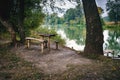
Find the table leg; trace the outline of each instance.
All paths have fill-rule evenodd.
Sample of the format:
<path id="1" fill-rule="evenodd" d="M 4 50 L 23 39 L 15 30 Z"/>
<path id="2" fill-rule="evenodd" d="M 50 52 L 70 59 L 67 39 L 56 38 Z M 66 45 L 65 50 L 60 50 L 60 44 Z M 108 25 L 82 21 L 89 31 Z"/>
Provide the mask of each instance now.
<path id="1" fill-rule="evenodd" d="M 43 53 L 44 47 L 44 42 L 41 42 L 41 53 Z"/>
<path id="2" fill-rule="evenodd" d="M 47 48 L 48 46 L 48 41 L 46 40 L 44 40 L 44 48 Z"/>

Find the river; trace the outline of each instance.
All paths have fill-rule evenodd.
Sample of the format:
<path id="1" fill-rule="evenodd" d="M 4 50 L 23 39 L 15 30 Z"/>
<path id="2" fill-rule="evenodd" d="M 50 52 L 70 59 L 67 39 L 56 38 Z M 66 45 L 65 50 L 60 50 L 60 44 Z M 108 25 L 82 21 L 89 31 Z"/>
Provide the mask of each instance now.
<path id="1" fill-rule="evenodd" d="M 62 26 L 64 25 L 60 26 L 51 27 L 49 28 L 55 29 L 58 34 L 62 36 L 61 37 L 65 40 L 66 43 L 65 46 L 72 48 L 78 51 L 83 51 L 85 46 L 85 43 L 86 31 L 85 27 L 79 26 L 73 26 L 75 27 L 71 26 Z M 104 52 L 106 50 L 113 50 L 116 56 L 119 55 L 120 55 L 120 30 L 116 29 L 105 29 L 104 31 L 103 29 L 104 41 L 103 48 Z M 112 56 L 111 54 L 110 56 Z"/>

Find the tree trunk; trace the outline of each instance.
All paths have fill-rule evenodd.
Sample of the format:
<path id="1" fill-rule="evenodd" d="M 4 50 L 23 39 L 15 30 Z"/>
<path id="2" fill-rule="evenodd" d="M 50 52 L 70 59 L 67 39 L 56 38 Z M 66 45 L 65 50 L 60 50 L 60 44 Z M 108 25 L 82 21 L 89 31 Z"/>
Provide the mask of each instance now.
<path id="1" fill-rule="evenodd" d="M 82 0 L 84 9 L 84 11 L 86 19 L 86 39 L 84 53 L 87 54 L 103 54 L 103 31 L 102 26 L 99 15 L 95 1 L 96 0 Z"/>
<path id="2" fill-rule="evenodd" d="M 16 38 L 16 34 L 11 24 L 7 21 L 2 20 L 2 18 L 0 18 L 0 21 L 5 28 L 6 26 L 6 28 L 9 32 L 11 36 L 11 40 L 13 45 L 15 46 L 17 41 Z"/>
<path id="3" fill-rule="evenodd" d="M 18 19 L 18 30 L 19 32 L 18 31 L 20 38 L 20 42 L 23 43 L 25 42 L 25 37 L 24 24 L 24 0 L 19 0 L 19 6 L 18 4 L 19 8 Z"/>

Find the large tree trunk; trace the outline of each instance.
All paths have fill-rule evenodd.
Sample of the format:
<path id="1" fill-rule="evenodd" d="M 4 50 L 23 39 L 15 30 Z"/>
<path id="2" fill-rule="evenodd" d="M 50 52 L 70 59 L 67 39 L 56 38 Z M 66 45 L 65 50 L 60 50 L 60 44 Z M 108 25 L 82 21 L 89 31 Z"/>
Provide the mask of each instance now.
<path id="1" fill-rule="evenodd" d="M 6 26 L 6 28 L 10 34 L 11 36 L 11 40 L 13 45 L 15 46 L 17 41 L 16 38 L 16 34 L 11 24 L 7 21 L 2 20 L 2 18 L 0 18 L 0 21 L 5 28 Z"/>
<path id="2" fill-rule="evenodd" d="M 84 9 L 84 11 L 86 19 L 86 39 L 84 53 L 89 54 L 103 54 L 103 31 L 102 26 L 99 15 L 95 1 L 96 0 L 82 0 Z"/>
<path id="3" fill-rule="evenodd" d="M 25 42 L 25 37 L 24 24 L 24 0 L 19 0 L 19 6 L 18 4 L 19 8 L 18 19 L 18 30 L 19 32 L 18 31 L 20 38 L 20 42 L 23 43 Z"/>

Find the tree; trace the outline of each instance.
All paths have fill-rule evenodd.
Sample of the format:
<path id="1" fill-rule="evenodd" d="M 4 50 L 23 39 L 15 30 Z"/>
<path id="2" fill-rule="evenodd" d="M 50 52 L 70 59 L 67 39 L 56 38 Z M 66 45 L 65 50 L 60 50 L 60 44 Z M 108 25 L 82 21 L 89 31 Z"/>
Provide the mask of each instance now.
<path id="1" fill-rule="evenodd" d="M 101 15 L 102 14 L 104 10 L 100 7 L 97 7 L 98 9 L 99 14 Z"/>
<path id="2" fill-rule="evenodd" d="M 79 4 L 75 7 L 77 8 L 72 8 L 68 9 L 64 15 L 65 21 L 67 21 L 69 24 L 71 20 L 73 21 L 74 20 L 77 24 L 81 24 L 80 23 L 81 20 L 80 20 L 83 16 L 83 14 L 81 4 Z M 79 19 L 78 20 L 78 18 L 79 18 Z"/>
<path id="3" fill-rule="evenodd" d="M 19 0 L 18 3 L 18 31 L 20 38 L 20 42 L 23 43 L 25 42 L 25 36 L 24 23 L 24 9 L 25 3 L 24 5 L 24 0 Z"/>
<path id="4" fill-rule="evenodd" d="M 101 16 L 104 11 L 101 7 L 98 7 L 98 11 L 100 16 L 101 17 Z M 103 18 L 101 18 L 101 20 L 102 25 L 105 25 Z"/>
<path id="5" fill-rule="evenodd" d="M 86 21 L 86 39 L 84 53 L 89 54 L 103 54 L 103 36 L 102 32 L 103 32 L 101 23 L 97 7 L 95 1 L 96 0 L 82 0 L 83 4 L 84 10 Z"/>
<path id="6" fill-rule="evenodd" d="M 107 10 L 108 11 L 110 11 L 108 13 L 110 20 L 115 22 L 115 24 L 119 23 L 117 22 L 120 21 L 120 1 L 118 0 L 108 0 L 106 4 Z"/>
<path id="7" fill-rule="evenodd" d="M 11 0 L 3 0 L 5 1 L 0 1 L 0 11 L 1 9 L 0 14 L 0 21 L 2 25 L 1 26 L 3 26 L 8 30 L 11 35 L 12 42 L 15 43 L 16 43 L 16 36 L 13 26 L 9 21 L 10 15 L 12 13 L 10 13 L 12 6 L 13 1 Z M 1 28 L 2 28 L 3 27 L 1 27 Z"/>
<path id="8" fill-rule="evenodd" d="M 42 10 L 40 5 L 41 1 L 42 0 L 3 0 L 5 1 L 0 1 L 0 5 L 1 3 L 0 8 L 1 12 L 0 13 L 0 21 L 3 26 L 7 28 L 10 33 L 12 37 L 11 36 L 12 40 L 12 43 L 16 44 L 16 35 L 17 33 L 20 38 L 20 42 L 22 43 L 26 42 L 25 41 L 26 32 L 29 32 L 30 29 L 32 28 L 32 29 L 38 26 L 40 26 L 38 25 L 42 22 L 43 18 L 44 17 L 42 12 L 40 11 Z"/>
<path id="9" fill-rule="evenodd" d="M 75 9 L 71 8 L 68 10 L 67 10 L 65 15 L 64 16 L 66 20 L 65 21 L 69 22 L 70 20 L 74 20 L 75 18 Z"/>

